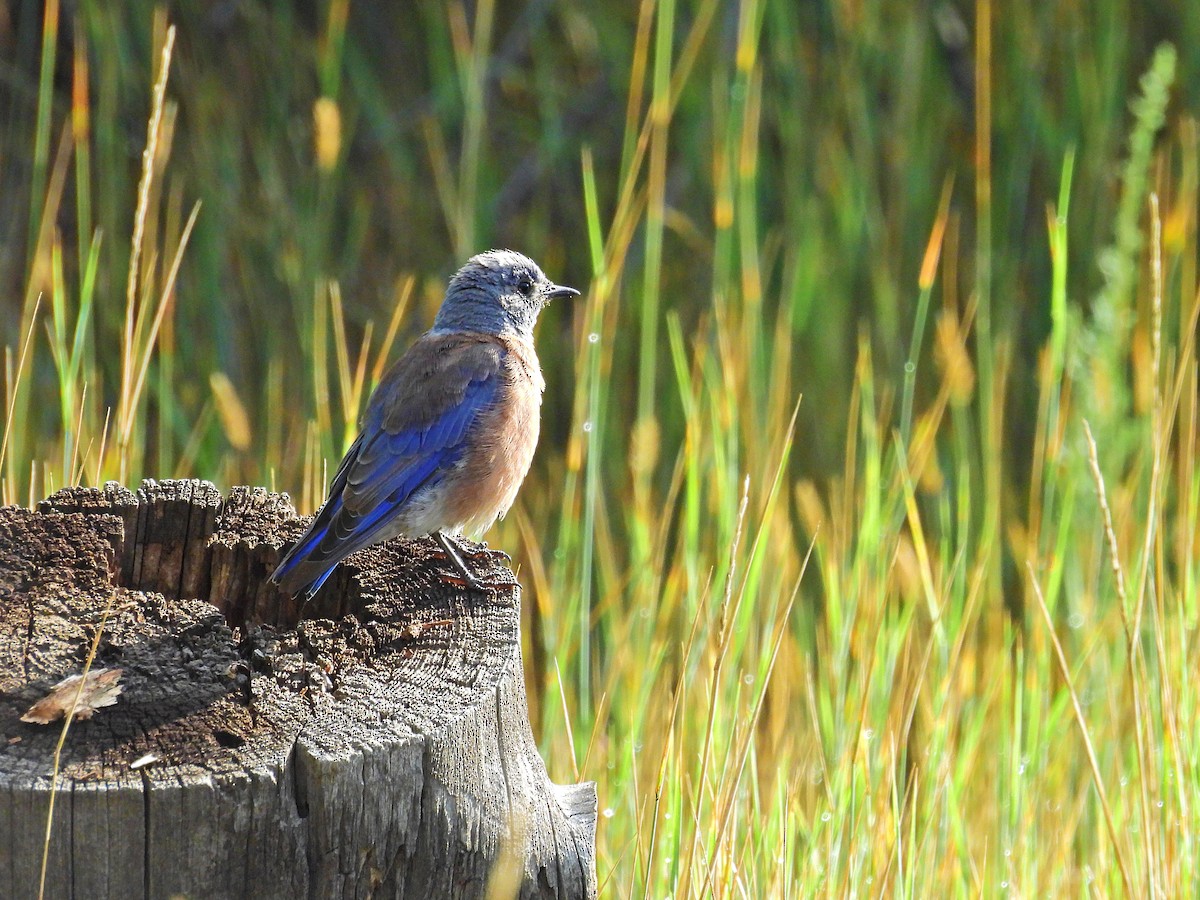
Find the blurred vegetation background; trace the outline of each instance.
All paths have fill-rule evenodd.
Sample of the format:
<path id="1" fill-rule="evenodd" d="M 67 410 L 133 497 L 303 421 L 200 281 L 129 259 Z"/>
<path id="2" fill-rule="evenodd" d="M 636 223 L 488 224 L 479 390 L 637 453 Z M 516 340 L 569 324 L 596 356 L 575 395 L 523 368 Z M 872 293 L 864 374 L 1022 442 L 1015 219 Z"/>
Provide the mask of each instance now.
<path id="1" fill-rule="evenodd" d="M 417 275 L 421 303 L 400 325 L 406 339 L 424 330 L 447 277 L 470 253 L 496 245 L 526 250 L 563 281 L 586 285 L 591 274 L 580 170 L 580 151 L 592 153 L 602 215 L 610 215 L 628 168 L 627 112 L 638 22 L 637 4 L 499 3 L 476 47 L 473 6 L 420 2 L 397 4 L 224 2 L 163 7 L 180 32 L 171 87 L 172 137 L 159 191 L 178 217 L 199 200 L 203 207 L 181 269 L 170 338 L 180 372 L 227 374 L 253 421 L 247 454 L 231 457 L 218 420 L 195 436 L 196 421 L 211 398 L 205 376 L 178 385 L 177 419 L 148 429 L 150 471 L 164 475 L 193 435 L 198 467 L 225 481 L 263 482 L 272 467 L 283 485 L 297 481 L 294 433 L 273 444 L 261 388 L 279 381 L 298 422 L 311 415 L 313 289 L 324 280 L 339 282 L 352 344 L 368 321 L 387 324 L 404 278 Z M 970 3 L 780 2 L 759 8 L 755 92 L 754 224 L 764 317 L 788 313 L 795 338 L 795 380 L 812 399 L 799 414 L 806 447 L 796 466 L 826 475 L 840 467 L 858 331 L 866 328 L 881 371 L 899 373 L 908 353 L 919 266 L 944 184 L 955 181 L 951 212 L 959 246 L 974 247 L 975 64 Z M 1187 47 L 1200 39 L 1200 17 L 1185 14 L 1187 4 L 1043 3 L 997 12 L 993 46 L 990 286 L 995 324 L 1029 361 L 1049 332 L 1049 255 L 1040 232 L 1068 150 L 1079 158 L 1071 223 L 1069 290 L 1085 309 L 1103 281 L 1092 250 L 1110 242 L 1130 103 L 1153 46 L 1167 38 Z M 0 35 L 4 110 L 0 280 L 10 300 L 50 285 L 29 282 L 36 208 L 70 113 L 78 53 L 85 53 L 92 143 L 90 210 L 73 203 L 72 164 L 56 221 L 66 245 L 88 246 L 93 228 L 103 233 L 96 288 L 96 344 L 120 344 L 129 249 L 153 73 L 154 4 L 67 3 L 57 27 L 47 139 L 40 161 L 31 146 L 38 120 L 43 4 L 9 2 Z M 643 269 L 655 266 L 661 313 L 676 313 L 688 335 L 711 310 L 713 267 L 740 269 L 737 247 L 715 245 L 714 222 L 742 174 L 715 155 L 749 99 L 737 82 L 738 3 L 681 4 L 671 30 L 676 57 L 694 34 L 691 70 L 679 85 L 664 159 L 662 260 L 647 261 L 642 240 L 632 241 L 623 269 L 629 295 L 611 338 L 616 367 L 637 372 Z M 571 309 L 551 310 L 541 351 L 556 390 L 547 395 L 547 443 L 564 445 L 575 369 Z M 330 166 L 317 159 L 313 110 L 322 97 L 337 111 Z M 1175 108 L 1196 109 L 1200 56 L 1181 58 Z M 965 252 L 953 288 L 967 294 L 975 282 L 976 254 Z M 97 359 L 109 405 L 114 405 L 117 354 Z M 11 301 L 4 307 L 5 332 L 16 345 L 23 310 Z M 637 410 L 631 406 L 608 418 L 614 432 L 628 433 Z M 56 405 L 46 404 L 31 434 L 50 432 Z M 323 452 L 337 455 L 344 435 L 325 433 Z M 679 405 L 664 395 L 660 404 L 678 428 Z M 624 453 L 604 461 L 621 478 Z M 66 273 L 77 279 L 77 261 L 66 256 Z M 1015 382 L 1028 395 L 1029 368 Z M 150 421 L 164 413 L 151 401 Z"/>
<path id="2" fill-rule="evenodd" d="M 762 896 L 879 889 L 916 897 L 957 893 L 1188 893 L 1196 887 L 1195 539 L 1196 301 L 1200 9 L 1187 2 L 913 3 L 890 0 L 667 0 L 621 3 L 122 2 L 10 0 L 0 7 L 0 338 L 6 349 L 3 499 L 28 504 L 67 482 L 183 476 L 285 489 L 311 513 L 385 362 L 430 324 L 448 277 L 469 255 L 492 246 L 522 250 L 587 297 L 543 315 L 537 343 L 548 380 L 539 457 L 516 510 L 490 537 L 521 566 L 534 723 L 554 777 L 598 779 L 603 801 L 599 877 L 614 894 Z M 173 40 L 164 105 L 152 116 L 164 47 Z M 1083 418 L 1093 427 L 1105 495 L 1089 460 Z M 1067 666 L 1058 663 L 1048 624 L 1062 629 Z"/>

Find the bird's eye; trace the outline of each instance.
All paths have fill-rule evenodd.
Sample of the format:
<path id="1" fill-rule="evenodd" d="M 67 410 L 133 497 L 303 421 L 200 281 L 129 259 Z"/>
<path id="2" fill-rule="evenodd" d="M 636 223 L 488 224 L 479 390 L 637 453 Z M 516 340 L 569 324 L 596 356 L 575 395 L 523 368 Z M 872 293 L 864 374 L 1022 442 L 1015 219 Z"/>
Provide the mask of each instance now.
<path id="1" fill-rule="evenodd" d="M 527 274 L 523 274 L 519 276 L 517 283 L 518 290 L 525 295 L 530 295 L 534 286 L 533 278 Z"/>

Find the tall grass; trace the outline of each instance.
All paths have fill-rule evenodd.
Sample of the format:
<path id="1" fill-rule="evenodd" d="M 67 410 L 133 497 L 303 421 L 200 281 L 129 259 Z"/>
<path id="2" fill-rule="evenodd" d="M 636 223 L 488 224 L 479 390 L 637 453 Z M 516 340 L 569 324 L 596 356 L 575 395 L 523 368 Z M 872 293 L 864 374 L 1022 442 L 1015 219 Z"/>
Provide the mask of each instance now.
<path id="1" fill-rule="evenodd" d="M 6 409 L 2 489 L 5 502 L 30 502 L 63 482 L 178 474 L 286 488 L 310 511 L 396 345 L 428 325 L 448 270 L 475 249 L 506 243 L 537 256 L 555 279 L 588 288 L 582 301 L 547 313 L 538 340 L 549 383 L 540 456 L 514 511 L 491 535 L 519 564 L 533 723 L 554 778 L 599 782 L 598 873 L 609 896 L 1017 895 L 1188 896 L 1196 892 L 1198 701 L 1194 685 L 1197 614 L 1197 191 L 1196 60 L 1153 48 L 1154 30 L 1117 0 L 1018 9 L 979 1 L 967 22 L 949 5 L 646 1 L 625 12 L 580 5 L 402 4 L 392 12 L 335 1 L 309 11 L 246 3 L 232 22 L 183 9 L 170 85 L 157 103 L 170 31 L 148 7 L 82 3 L 68 28 L 53 3 L 17 49 L 30 83 L 4 155 L 29 160 L 24 262 L 0 272 L 23 302 L 4 318 Z M 1162 14 L 1180 36 L 1200 35 L 1200 16 L 1183 9 Z M 231 78 L 257 87 L 231 98 Z"/>

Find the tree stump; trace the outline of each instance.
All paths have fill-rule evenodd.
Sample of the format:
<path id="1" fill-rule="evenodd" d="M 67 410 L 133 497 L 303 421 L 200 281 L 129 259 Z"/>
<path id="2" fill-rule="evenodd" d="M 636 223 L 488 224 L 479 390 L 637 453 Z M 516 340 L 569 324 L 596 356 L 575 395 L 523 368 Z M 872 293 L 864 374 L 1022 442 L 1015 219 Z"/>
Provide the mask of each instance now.
<path id="1" fill-rule="evenodd" d="M 225 498 L 206 481 L 145 481 L 136 495 L 117 485 L 60 491 L 31 510 L 0 507 L 0 898 L 37 896 L 55 747 L 63 725 L 22 723 L 21 716 L 66 676 L 79 673 L 107 609 L 93 669 L 121 669 L 117 702 L 71 724 L 61 755 L 45 893 L 49 898 L 189 898 L 478 897 L 494 886 L 502 897 L 594 897 L 595 786 L 550 784 L 528 722 L 519 639 L 519 587 L 503 555 L 475 547 L 472 563 L 489 588 L 474 594 L 456 584 L 432 540 L 394 541 L 353 555 L 305 611 L 267 581 L 284 548 L 303 528 L 286 496 L 237 487 Z"/>

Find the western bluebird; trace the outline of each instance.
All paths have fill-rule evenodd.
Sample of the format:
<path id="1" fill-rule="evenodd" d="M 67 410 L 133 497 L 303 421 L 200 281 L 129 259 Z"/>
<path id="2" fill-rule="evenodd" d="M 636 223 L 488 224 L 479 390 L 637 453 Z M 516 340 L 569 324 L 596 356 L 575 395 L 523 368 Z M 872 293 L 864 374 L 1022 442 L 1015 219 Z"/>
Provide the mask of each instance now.
<path id="1" fill-rule="evenodd" d="M 539 412 L 544 384 L 531 333 L 540 310 L 553 298 L 579 294 L 577 290 L 551 283 L 533 261 L 515 252 L 494 250 L 473 257 L 452 278 L 432 329 L 418 339 L 387 373 L 369 399 L 360 433 L 334 475 L 326 501 L 306 532 L 289 551 L 271 577 L 286 591 L 312 598 L 339 562 L 355 551 L 396 536 L 415 537 L 432 535 L 469 586 L 480 587 L 456 551 L 451 535 L 481 533 L 510 508 L 531 464 L 539 432 Z"/>

